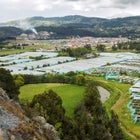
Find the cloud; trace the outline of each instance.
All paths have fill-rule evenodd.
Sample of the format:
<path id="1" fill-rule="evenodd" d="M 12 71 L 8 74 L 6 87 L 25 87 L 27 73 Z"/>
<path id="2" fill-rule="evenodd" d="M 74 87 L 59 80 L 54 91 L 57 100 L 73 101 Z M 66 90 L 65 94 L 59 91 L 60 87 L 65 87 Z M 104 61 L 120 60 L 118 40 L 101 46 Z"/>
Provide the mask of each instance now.
<path id="1" fill-rule="evenodd" d="M 77 1 L 81 1 L 79 0 L 67 0 L 65 1 L 70 1 L 74 2 Z"/>
<path id="2" fill-rule="evenodd" d="M 115 3 L 128 5 L 129 4 L 136 4 L 140 1 L 138 0 L 114 0 Z"/>
<path id="3" fill-rule="evenodd" d="M 43 16 L 47 17 L 58 16 L 73 15 L 75 14 L 93 17 L 114 17 L 118 15 L 122 16 L 124 15 L 123 13 L 130 15 L 140 15 L 139 4 L 140 6 L 140 0 L 5 0 L 1 0 L 0 3 L 1 7 L 0 9 L 0 13 L 1 21 L 14 19 L 27 17 L 36 16 Z"/>
<path id="4" fill-rule="evenodd" d="M 114 0 L 113 5 L 111 6 L 118 8 L 125 8 L 126 9 L 130 7 L 134 8 L 134 9 L 139 7 L 140 1 L 140 0 Z"/>

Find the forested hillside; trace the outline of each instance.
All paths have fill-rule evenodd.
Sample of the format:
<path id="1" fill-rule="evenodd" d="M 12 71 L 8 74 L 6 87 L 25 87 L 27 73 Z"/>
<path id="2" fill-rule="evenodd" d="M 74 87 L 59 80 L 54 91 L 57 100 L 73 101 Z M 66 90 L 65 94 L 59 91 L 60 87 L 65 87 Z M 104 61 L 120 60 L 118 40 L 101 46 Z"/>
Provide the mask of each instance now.
<path id="1" fill-rule="evenodd" d="M 52 37 L 53 38 L 64 38 L 70 36 L 77 36 L 75 35 L 83 36 L 102 37 L 116 37 L 120 36 L 129 37 L 140 37 L 139 30 L 140 32 L 140 16 L 130 17 L 112 19 L 96 18 L 80 16 L 75 15 L 77 16 L 56 17 L 52 18 L 36 17 L 28 18 L 21 21 L 13 21 L 5 23 L 0 24 L 1 25 L 0 32 L 0 38 L 5 37 L 14 37 L 24 32 L 28 34 L 27 30 L 28 28 L 28 32 L 31 28 L 35 28 L 38 32 L 41 31 L 45 31 L 52 32 L 54 33 Z M 8 27 L 9 26 L 14 26 L 12 27 Z M 20 30 L 23 29 L 24 31 Z M 7 27 L 3 27 L 4 26 L 5 26 Z M 16 27 L 18 28 L 13 28 Z"/>

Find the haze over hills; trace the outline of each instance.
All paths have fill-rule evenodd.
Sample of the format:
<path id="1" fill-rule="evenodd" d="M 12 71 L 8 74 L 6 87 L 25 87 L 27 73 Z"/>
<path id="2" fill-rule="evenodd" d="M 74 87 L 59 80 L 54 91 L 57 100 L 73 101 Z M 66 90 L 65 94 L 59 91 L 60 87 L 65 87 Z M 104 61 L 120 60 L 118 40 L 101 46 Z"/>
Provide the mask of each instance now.
<path id="1" fill-rule="evenodd" d="M 21 25 L 25 23 L 26 25 L 27 23 L 35 27 L 38 26 L 44 26 L 42 25 L 47 26 L 53 25 L 56 26 L 66 24 L 86 24 L 91 25 L 97 23 L 95 24 L 100 23 L 106 21 L 107 21 L 107 19 L 101 18 L 91 17 L 87 17 L 78 15 L 74 15 L 74 16 L 56 17 L 53 17 L 47 18 L 39 16 L 27 18 L 22 20 L 15 20 L 4 23 L 1 23 L 0 25 L 3 26 L 16 26 L 20 27 Z"/>
<path id="2" fill-rule="evenodd" d="M 34 28 L 38 31 L 49 31 L 54 32 L 54 37 L 61 38 L 68 36 L 73 36 L 77 35 L 82 36 L 104 37 L 113 37 L 124 36 L 128 37 L 131 36 L 138 37 L 140 36 L 139 31 L 140 33 L 140 16 L 127 17 L 123 18 L 107 19 L 103 18 L 91 17 L 86 17 L 78 15 L 73 15 L 75 16 L 55 17 L 48 18 L 42 17 L 34 17 L 28 18 L 21 20 L 17 20 L 4 23 L 1 23 L 0 26 L 10 26 L 18 27 L 13 29 L 18 30 L 18 34 L 14 34 L 14 32 L 11 32 L 11 36 L 16 36 L 20 33 L 19 32 L 22 28 L 22 33 L 32 29 L 33 28 Z M 8 34 L 9 35 L 6 28 L 9 28 L 9 27 L 5 27 L 5 28 L 1 27 L 0 30 L 0 37 L 4 36 Z M 10 30 L 8 29 L 9 32 L 12 28 L 10 27 Z"/>

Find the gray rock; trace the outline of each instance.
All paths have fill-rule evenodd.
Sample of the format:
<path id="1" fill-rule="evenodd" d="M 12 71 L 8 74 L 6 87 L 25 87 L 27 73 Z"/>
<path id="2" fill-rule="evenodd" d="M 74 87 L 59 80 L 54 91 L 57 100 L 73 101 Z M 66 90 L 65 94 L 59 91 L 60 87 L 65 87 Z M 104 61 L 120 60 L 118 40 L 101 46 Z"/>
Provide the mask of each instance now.
<path id="1" fill-rule="evenodd" d="M 10 112 L 6 110 L 1 106 L 0 107 L 0 128 L 4 129 L 8 129 L 12 130 L 16 128 L 18 125 L 20 121 L 19 118 L 18 118 L 15 116 Z"/>
<path id="2" fill-rule="evenodd" d="M 56 140 L 60 140 L 60 138 L 58 136 L 57 132 L 53 126 L 54 125 L 52 125 L 48 123 L 47 123 L 41 127 L 44 129 L 49 130 L 50 133 L 52 137 Z"/>
<path id="3" fill-rule="evenodd" d="M 38 117 L 34 117 L 33 120 L 40 123 L 42 125 L 46 124 L 46 122 L 45 118 L 41 116 L 36 116 Z"/>
<path id="4" fill-rule="evenodd" d="M 6 100 L 10 100 L 8 96 L 5 91 L 1 88 L 0 89 L 0 98 Z"/>
<path id="5" fill-rule="evenodd" d="M 43 125 L 43 128 L 49 130 L 53 130 L 54 127 L 48 123 L 47 123 Z"/>

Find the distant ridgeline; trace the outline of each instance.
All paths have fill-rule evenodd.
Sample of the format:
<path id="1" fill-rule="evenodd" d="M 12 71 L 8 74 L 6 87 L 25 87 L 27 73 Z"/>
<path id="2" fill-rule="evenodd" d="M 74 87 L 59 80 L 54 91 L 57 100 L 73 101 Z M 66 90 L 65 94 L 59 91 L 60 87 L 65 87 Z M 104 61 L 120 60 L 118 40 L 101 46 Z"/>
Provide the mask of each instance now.
<path id="1" fill-rule="evenodd" d="M 51 35 L 51 38 L 65 38 L 69 36 L 78 36 L 76 35 L 83 37 L 83 36 L 102 37 L 116 37 L 120 36 L 131 37 L 140 37 L 139 31 L 140 25 L 140 16 L 130 17 L 112 19 L 96 18 L 92 18 L 80 16 L 68 16 L 64 17 L 56 17 L 52 18 L 36 17 L 28 18 L 21 21 L 27 23 L 31 26 L 30 27 L 26 27 L 25 28 L 26 24 L 19 24 L 19 21 L 14 21 L 1 24 L 0 25 L 0 38 L 6 38 L 10 37 L 13 38 L 23 33 L 28 34 L 34 33 L 33 32 L 34 27 L 38 32 L 42 31 L 53 32 L 53 35 Z"/>

